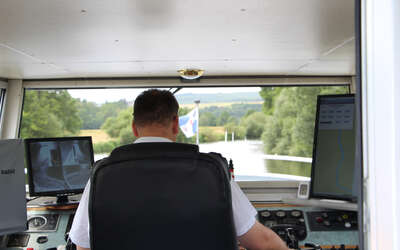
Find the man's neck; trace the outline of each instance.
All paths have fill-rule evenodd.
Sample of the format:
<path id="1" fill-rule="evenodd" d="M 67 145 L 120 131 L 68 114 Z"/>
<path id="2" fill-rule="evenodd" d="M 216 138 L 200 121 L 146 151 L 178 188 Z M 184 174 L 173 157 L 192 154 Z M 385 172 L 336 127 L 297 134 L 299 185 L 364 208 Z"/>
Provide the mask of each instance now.
<path id="1" fill-rule="evenodd" d="M 155 138 L 162 138 L 167 139 L 174 142 L 176 141 L 172 139 L 174 138 L 166 137 L 167 136 L 154 135 L 147 135 L 145 136 L 141 136 L 137 137 L 137 139 L 142 138 L 146 138 L 150 137 Z"/>
<path id="2" fill-rule="evenodd" d="M 167 133 L 164 131 L 156 130 L 152 131 L 144 130 L 140 133 L 138 138 L 145 137 L 159 137 L 166 138 L 170 140 L 175 142 L 176 140 L 176 136 L 169 134 L 171 133 Z"/>

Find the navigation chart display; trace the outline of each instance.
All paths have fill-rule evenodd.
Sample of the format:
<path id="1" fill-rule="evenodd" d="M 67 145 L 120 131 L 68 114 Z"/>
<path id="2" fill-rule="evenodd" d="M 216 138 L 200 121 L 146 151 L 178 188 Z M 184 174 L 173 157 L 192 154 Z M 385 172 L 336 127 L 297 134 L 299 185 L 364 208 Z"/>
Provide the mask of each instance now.
<path id="1" fill-rule="evenodd" d="M 355 108 L 353 95 L 340 95 L 335 96 L 319 96 L 318 101 L 316 123 L 314 139 L 313 161 L 312 165 L 311 188 L 310 196 L 313 197 L 350 200 L 354 200 L 356 196 L 357 187 L 355 171 L 355 137 L 356 133 L 355 126 Z"/>

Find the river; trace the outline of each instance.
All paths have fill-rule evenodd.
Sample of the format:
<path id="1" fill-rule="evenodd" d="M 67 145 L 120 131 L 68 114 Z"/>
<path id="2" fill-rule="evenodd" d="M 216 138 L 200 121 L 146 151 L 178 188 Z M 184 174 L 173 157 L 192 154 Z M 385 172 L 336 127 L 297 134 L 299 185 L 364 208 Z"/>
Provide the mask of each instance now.
<path id="1" fill-rule="evenodd" d="M 207 143 L 201 144 L 199 146 L 201 152 L 216 152 L 222 154 L 227 160 L 232 159 L 234 166 L 234 170 L 237 180 L 263 180 L 269 177 L 276 177 L 277 179 L 292 180 L 307 180 L 311 172 L 311 159 L 307 158 L 301 159 L 291 159 L 294 157 L 280 156 L 269 156 L 264 154 L 262 141 L 245 140 L 247 141 L 235 141 Z M 106 156 L 104 153 L 99 155 L 95 155 L 96 160 L 100 159 Z"/>

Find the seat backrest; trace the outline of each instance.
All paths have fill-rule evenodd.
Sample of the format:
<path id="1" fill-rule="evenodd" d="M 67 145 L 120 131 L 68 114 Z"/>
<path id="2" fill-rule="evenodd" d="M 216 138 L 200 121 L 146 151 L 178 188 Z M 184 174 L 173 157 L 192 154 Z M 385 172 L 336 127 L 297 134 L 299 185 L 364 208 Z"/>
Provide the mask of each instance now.
<path id="1" fill-rule="evenodd" d="M 199 153 L 197 145 L 174 143 L 138 143 L 120 147 L 114 150 L 110 157 L 95 166 L 91 179 L 91 185 L 89 203 L 89 213 L 91 249 L 97 250 L 104 249 L 175 249 L 208 250 L 237 249 L 237 243 L 233 220 L 230 187 L 227 171 L 215 155 Z"/>

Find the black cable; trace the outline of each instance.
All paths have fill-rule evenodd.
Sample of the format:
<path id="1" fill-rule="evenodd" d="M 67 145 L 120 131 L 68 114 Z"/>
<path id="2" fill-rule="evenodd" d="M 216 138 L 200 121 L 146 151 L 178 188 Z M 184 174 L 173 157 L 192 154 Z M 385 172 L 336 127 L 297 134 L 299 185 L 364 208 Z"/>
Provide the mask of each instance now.
<path id="1" fill-rule="evenodd" d="M 35 197 L 31 199 L 26 198 L 26 201 L 27 203 L 34 200 L 38 199 L 40 197 Z"/>
<path id="2" fill-rule="evenodd" d="M 173 93 L 174 96 L 178 91 L 182 89 L 182 87 L 178 87 Z"/>

